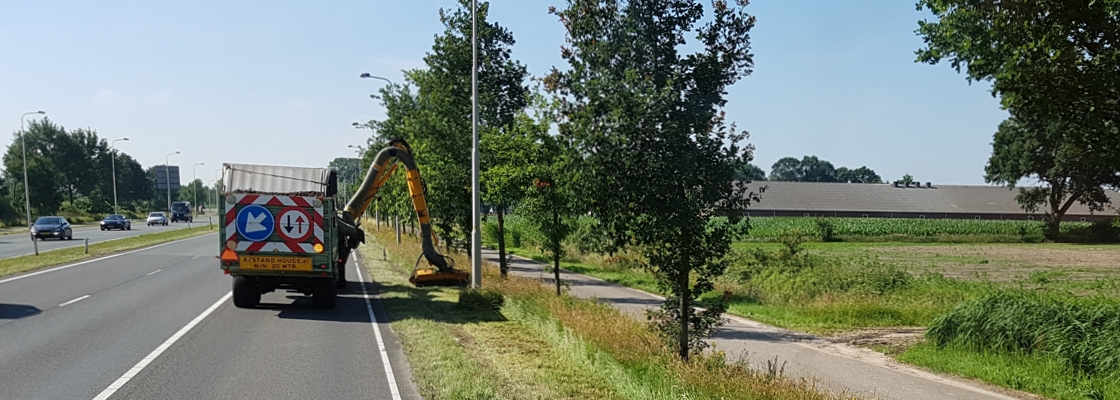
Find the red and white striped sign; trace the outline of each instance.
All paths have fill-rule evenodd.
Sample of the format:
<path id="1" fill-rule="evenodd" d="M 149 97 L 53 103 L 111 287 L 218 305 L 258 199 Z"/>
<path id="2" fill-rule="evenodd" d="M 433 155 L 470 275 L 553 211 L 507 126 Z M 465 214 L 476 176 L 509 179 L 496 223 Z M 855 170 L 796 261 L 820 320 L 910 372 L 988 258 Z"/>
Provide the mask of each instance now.
<path id="1" fill-rule="evenodd" d="M 321 201 L 319 206 L 314 206 L 316 198 L 307 196 L 283 196 L 248 194 L 234 194 L 235 200 L 226 212 L 226 241 L 237 240 L 236 251 L 244 252 L 315 253 L 314 244 L 321 244 L 325 246 L 323 226 L 324 213 Z M 247 240 L 238 240 L 236 215 L 239 208 L 235 205 L 249 205 L 251 204 L 279 207 L 296 207 L 315 210 L 311 215 L 312 235 L 309 241 L 296 242 L 288 241 L 266 241 L 254 242 Z M 281 229 L 279 215 L 274 215 L 274 219 L 277 225 L 277 230 Z"/>

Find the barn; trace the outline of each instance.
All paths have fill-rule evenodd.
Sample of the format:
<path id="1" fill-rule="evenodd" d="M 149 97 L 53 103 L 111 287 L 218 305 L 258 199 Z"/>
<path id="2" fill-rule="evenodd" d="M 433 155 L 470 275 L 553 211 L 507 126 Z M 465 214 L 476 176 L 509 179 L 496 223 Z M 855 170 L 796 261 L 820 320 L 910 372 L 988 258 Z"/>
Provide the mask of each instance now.
<path id="1" fill-rule="evenodd" d="M 769 216 L 913 218 L 927 218 L 1021 220 L 1044 220 L 1044 209 L 1032 214 L 1025 212 L 1015 200 L 1018 190 L 1000 186 L 936 185 L 931 183 L 897 184 L 871 184 L 761 181 L 748 184 L 753 192 L 765 187 L 760 202 L 751 204 L 748 215 L 761 217 Z M 1117 210 L 1109 207 L 1120 206 L 1120 192 L 1106 191 L 1112 202 L 1104 211 L 1093 212 L 1083 205 L 1075 203 L 1063 217 L 1063 221 L 1100 221 L 1117 216 Z"/>

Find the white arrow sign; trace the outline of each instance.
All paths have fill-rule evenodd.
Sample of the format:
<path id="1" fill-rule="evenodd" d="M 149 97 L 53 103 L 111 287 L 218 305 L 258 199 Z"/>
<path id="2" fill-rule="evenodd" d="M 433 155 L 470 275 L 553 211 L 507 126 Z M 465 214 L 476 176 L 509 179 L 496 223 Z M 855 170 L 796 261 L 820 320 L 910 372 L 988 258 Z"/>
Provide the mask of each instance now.
<path id="1" fill-rule="evenodd" d="M 262 213 L 255 216 L 250 212 L 245 225 L 245 232 L 248 233 L 269 230 L 261 222 L 265 220 L 266 214 Z"/>

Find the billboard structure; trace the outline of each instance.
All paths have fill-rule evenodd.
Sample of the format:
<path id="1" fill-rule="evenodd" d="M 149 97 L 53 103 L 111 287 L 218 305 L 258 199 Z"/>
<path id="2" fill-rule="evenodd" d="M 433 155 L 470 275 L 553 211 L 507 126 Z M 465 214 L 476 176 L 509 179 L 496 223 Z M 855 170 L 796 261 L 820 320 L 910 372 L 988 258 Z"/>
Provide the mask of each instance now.
<path id="1" fill-rule="evenodd" d="M 155 174 L 156 190 L 166 191 L 167 189 L 168 179 L 170 179 L 171 185 L 170 189 L 177 192 L 180 188 L 179 166 L 170 166 L 158 165 L 153 167 Z"/>

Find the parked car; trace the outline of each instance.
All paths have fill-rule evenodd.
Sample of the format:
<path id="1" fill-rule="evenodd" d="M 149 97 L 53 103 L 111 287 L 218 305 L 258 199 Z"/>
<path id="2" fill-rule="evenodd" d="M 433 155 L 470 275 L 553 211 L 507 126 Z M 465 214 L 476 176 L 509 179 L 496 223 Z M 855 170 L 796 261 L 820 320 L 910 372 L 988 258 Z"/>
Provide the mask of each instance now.
<path id="1" fill-rule="evenodd" d="M 151 212 L 148 216 L 146 222 L 148 226 L 157 225 L 168 225 L 168 218 L 164 212 Z"/>
<path id="2" fill-rule="evenodd" d="M 125 216 L 117 214 L 113 214 L 105 217 L 100 223 L 100 227 L 102 231 L 113 229 L 127 230 L 131 230 L 131 221 Z"/>
<path id="3" fill-rule="evenodd" d="M 41 216 L 35 222 L 29 231 L 34 239 L 44 240 L 51 237 L 63 240 L 68 240 L 72 239 L 72 229 L 71 225 L 64 217 L 58 216 Z"/>

